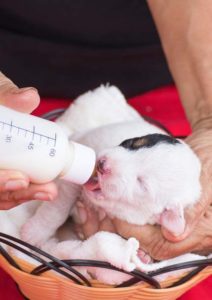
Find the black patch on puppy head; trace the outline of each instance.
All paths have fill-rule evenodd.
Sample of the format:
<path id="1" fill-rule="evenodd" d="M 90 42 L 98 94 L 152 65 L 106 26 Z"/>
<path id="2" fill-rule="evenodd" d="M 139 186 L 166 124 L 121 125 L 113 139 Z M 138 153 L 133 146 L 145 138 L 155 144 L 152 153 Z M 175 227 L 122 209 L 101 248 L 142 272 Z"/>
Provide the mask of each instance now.
<path id="1" fill-rule="evenodd" d="M 129 139 L 122 142 L 119 146 L 123 147 L 129 150 L 137 150 L 141 148 L 149 148 L 154 146 L 160 143 L 166 143 L 172 145 L 180 144 L 180 141 L 171 136 L 166 135 L 162 134 L 156 134 L 150 134 L 145 136 L 134 138 Z"/>

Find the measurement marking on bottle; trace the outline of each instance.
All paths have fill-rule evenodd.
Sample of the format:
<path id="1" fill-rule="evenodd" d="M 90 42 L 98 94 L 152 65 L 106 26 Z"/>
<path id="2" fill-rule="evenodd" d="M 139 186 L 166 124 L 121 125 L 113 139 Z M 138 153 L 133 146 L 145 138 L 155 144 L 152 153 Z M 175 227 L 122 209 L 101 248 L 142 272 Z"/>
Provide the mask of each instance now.
<path id="1" fill-rule="evenodd" d="M 46 139 L 47 146 L 49 143 L 49 141 L 53 141 L 54 143 L 54 147 L 56 146 L 57 138 L 56 132 L 54 136 L 55 137 L 52 137 L 36 132 L 36 129 L 34 125 L 33 126 L 32 130 L 31 130 L 14 125 L 12 121 L 9 123 L 1 121 L 0 122 L 2 131 L 3 130 L 5 130 L 7 125 L 9 132 L 10 133 L 11 133 L 13 128 L 17 129 L 17 134 L 18 136 L 20 132 L 24 132 L 24 137 L 26 138 L 28 133 L 32 135 L 31 136 L 32 141 L 34 140 L 35 136 L 38 136 L 40 141 L 41 142 L 43 138 Z M 14 135 L 14 132 L 13 133 Z"/>
<path id="2" fill-rule="evenodd" d="M 34 140 L 35 132 L 35 126 L 33 125 L 32 138 L 32 140 Z"/>
<path id="3" fill-rule="evenodd" d="M 10 125 L 10 132 L 12 132 L 13 126 L 13 122 L 11 120 Z"/>
<path id="4" fill-rule="evenodd" d="M 5 142 L 7 143 L 11 143 L 12 141 L 12 136 L 7 135 L 5 138 Z"/>
<path id="5" fill-rule="evenodd" d="M 54 143 L 54 147 L 56 147 L 57 135 L 55 132 Z"/>

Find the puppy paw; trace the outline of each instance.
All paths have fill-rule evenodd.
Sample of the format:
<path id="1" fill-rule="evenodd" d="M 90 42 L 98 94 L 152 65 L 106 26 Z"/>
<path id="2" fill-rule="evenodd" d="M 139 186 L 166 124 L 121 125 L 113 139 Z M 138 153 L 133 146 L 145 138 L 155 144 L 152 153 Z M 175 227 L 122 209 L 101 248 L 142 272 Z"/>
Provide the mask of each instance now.
<path id="1" fill-rule="evenodd" d="M 60 259 L 78 259 L 82 258 L 87 259 L 86 253 L 85 252 L 85 256 L 81 256 L 81 251 L 83 243 L 82 241 L 78 240 L 72 240 L 68 241 L 56 242 L 55 244 L 52 248 L 51 252 L 52 254 Z M 50 239 L 51 242 L 54 239 Z"/>
<path id="2" fill-rule="evenodd" d="M 139 248 L 139 243 L 134 237 L 128 239 L 125 246 L 125 250 L 126 256 L 123 262 L 122 267 L 124 270 L 129 272 L 133 271 L 136 267 L 136 266 L 134 258 L 135 257 L 137 256 L 137 252 Z"/>
<path id="3" fill-rule="evenodd" d="M 71 259 L 70 256 L 70 251 L 69 251 L 66 249 L 68 248 L 63 246 L 63 242 L 59 243 L 52 249 L 52 255 L 53 255 L 58 258 L 61 259 Z"/>
<path id="4" fill-rule="evenodd" d="M 135 238 L 131 238 L 127 241 L 128 245 L 128 254 L 129 256 L 125 263 L 125 265 L 123 269 L 130 272 L 136 269 L 143 271 L 149 271 L 149 267 L 151 271 L 151 268 L 152 264 L 150 264 L 152 261 L 151 257 L 144 251 L 139 248 L 139 243 Z"/>
<path id="5" fill-rule="evenodd" d="M 139 258 L 143 263 L 148 264 L 152 262 L 152 260 L 151 256 L 147 254 L 144 250 L 140 249 L 139 248 L 137 254 Z"/>

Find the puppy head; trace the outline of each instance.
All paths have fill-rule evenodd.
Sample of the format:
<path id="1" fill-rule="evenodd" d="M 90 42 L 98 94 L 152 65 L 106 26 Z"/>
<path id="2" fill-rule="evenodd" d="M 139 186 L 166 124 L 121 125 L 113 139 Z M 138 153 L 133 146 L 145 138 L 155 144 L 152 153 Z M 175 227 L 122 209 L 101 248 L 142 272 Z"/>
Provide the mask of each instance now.
<path id="1" fill-rule="evenodd" d="M 97 178 L 92 178 L 85 187 L 85 193 L 87 198 L 94 204 L 103 208 L 111 214 L 115 216 L 136 224 L 143 224 L 155 216 L 160 214 L 166 209 L 180 205 L 184 208 L 188 205 L 193 203 L 198 199 L 200 192 L 199 176 L 200 174 L 200 165 L 197 158 L 186 144 L 172 137 L 161 134 L 152 134 L 141 137 L 129 139 L 122 142 L 119 146 L 105 150 L 98 154 L 97 169 Z"/>

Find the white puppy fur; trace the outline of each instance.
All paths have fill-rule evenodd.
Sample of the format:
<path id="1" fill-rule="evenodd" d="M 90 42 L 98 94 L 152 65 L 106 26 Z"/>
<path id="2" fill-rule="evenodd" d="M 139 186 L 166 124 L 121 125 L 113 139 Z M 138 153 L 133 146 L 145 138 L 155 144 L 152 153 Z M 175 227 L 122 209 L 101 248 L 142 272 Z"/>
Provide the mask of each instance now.
<path id="1" fill-rule="evenodd" d="M 200 164 L 198 159 L 187 145 L 181 141 L 179 144 L 171 145 L 167 143 L 159 143 L 151 148 L 143 147 L 137 150 L 129 150 L 123 147 L 117 146 L 124 140 L 134 137 L 145 136 L 152 133 L 161 133 L 161 130 L 141 120 L 110 125 L 96 129 L 88 133 L 79 141 L 96 149 L 98 156 L 98 161 L 104 163 L 104 170 L 98 173 L 98 177 L 99 189 L 83 189 L 83 198 L 96 206 L 102 208 L 112 217 L 117 217 L 130 223 L 139 225 L 161 223 L 169 230 L 174 232 L 176 235 L 184 232 L 184 208 L 194 204 L 200 198 L 200 185 L 199 181 L 200 171 Z M 113 147 L 108 149 L 109 145 Z M 170 219 L 171 214 L 174 217 Z"/>
<path id="2" fill-rule="evenodd" d="M 127 139 L 146 136 L 152 134 L 165 134 L 162 130 L 148 123 L 131 107 L 127 103 L 120 91 L 116 87 L 102 86 L 98 89 L 80 96 L 70 108 L 57 121 L 69 135 L 70 139 L 92 147 L 96 151 L 98 159 L 98 188 L 92 188 L 88 185 L 83 188 L 58 179 L 59 195 L 55 202 L 41 204 L 26 222 L 30 208 L 30 204 L 25 204 L 21 206 L 25 216 L 15 229 L 13 234 L 17 235 L 21 225 L 21 237 L 30 243 L 47 249 L 60 258 L 78 258 L 106 260 L 115 266 L 120 267 L 128 271 L 136 268 L 147 271 L 164 266 L 160 264 L 146 265 L 139 260 L 137 253 L 139 246 L 138 242 L 133 238 L 127 241 L 115 234 L 103 232 L 96 234 L 85 241 L 68 241 L 57 243 L 52 248 L 52 241 L 45 243 L 54 236 L 57 230 L 74 210 L 74 204 L 80 198 L 88 205 L 92 205 L 96 210 L 101 209 L 112 218 L 117 217 L 132 224 L 160 224 L 176 234 L 182 233 L 185 227 L 184 214 L 184 209 L 192 205 L 199 199 L 201 190 L 199 181 L 200 171 L 200 164 L 198 159 L 189 147 L 181 141 L 174 144 L 161 141 L 150 147 L 145 146 L 149 142 L 149 138 L 139 139 L 138 144 L 144 144 L 136 150 L 130 150 L 126 147 L 118 145 Z M 124 280 L 116 271 L 114 276 L 105 276 L 108 271 L 94 268 L 88 270 L 95 278 L 110 283 L 119 283 Z M 190 259 L 196 259 L 191 254 Z M 14 208 L 13 213 L 19 208 Z M 184 259 L 180 256 L 179 261 Z M 186 255 L 185 260 L 189 259 Z"/>

